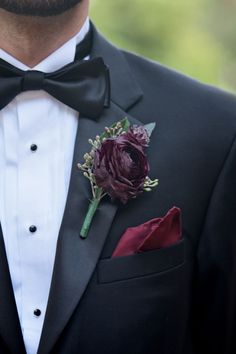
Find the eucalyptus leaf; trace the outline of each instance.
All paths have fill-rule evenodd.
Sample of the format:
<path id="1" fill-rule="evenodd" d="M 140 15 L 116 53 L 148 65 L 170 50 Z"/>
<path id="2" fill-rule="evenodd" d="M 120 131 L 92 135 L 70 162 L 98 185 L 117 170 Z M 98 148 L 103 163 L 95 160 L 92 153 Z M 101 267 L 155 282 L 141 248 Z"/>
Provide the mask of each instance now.
<path id="1" fill-rule="evenodd" d="M 151 123 L 150 123 L 146 125 L 144 125 L 144 127 L 146 130 L 148 134 L 149 138 L 151 137 L 152 133 L 156 126 L 156 124 L 157 123 L 153 122 Z"/>

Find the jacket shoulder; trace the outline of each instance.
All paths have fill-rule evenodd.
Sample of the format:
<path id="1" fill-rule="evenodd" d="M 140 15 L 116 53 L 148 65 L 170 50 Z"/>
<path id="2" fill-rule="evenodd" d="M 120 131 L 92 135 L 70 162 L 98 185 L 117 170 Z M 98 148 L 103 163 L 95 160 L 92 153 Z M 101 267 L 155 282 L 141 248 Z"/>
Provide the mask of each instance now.
<path id="1" fill-rule="evenodd" d="M 216 121 L 218 116 L 221 120 L 223 117 L 230 122 L 231 127 L 234 127 L 236 133 L 236 95 L 232 93 L 201 82 L 175 70 L 157 62 L 152 61 L 148 59 L 126 51 L 122 51 L 135 77 L 144 93 L 144 97 L 149 97 L 149 101 L 156 102 L 156 104 L 165 103 L 169 102 L 169 105 L 178 106 L 178 109 L 191 110 L 195 110 L 199 116 L 203 116 L 208 115 L 210 121 L 212 116 Z"/>

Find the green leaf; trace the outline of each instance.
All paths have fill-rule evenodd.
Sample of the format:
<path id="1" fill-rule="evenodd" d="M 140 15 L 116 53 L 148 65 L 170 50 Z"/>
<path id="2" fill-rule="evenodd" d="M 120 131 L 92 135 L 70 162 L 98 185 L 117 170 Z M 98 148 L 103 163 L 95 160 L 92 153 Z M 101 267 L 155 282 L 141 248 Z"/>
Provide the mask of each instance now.
<path id="1" fill-rule="evenodd" d="M 147 131 L 149 138 L 151 137 L 152 133 L 156 126 L 156 124 L 157 123 L 154 122 L 150 123 L 146 125 L 144 125 L 144 127 Z"/>
<path id="2" fill-rule="evenodd" d="M 130 127 L 130 123 L 127 117 L 125 117 L 121 122 L 123 130 L 127 132 L 128 131 Z"/>

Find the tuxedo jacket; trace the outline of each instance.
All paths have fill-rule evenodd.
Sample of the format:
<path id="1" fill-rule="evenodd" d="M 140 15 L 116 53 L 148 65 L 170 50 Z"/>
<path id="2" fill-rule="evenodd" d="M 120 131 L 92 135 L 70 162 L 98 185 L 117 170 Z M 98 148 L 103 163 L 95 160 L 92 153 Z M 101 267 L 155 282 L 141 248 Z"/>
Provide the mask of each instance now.
<path id="1" fill-rule="evenodd" d="M 108 42 L 94 29 L 91 57 L 101 56 L 109 67 L 111 79 L 111 104 L 96 121 L 80 115 L 70 185 L 65 211 L 58 239 L 56 256 L 48 304 L 38 354 L 232 354 L 236 353 L 236 134 L 236 100 L 233 95 L 203 84 L 166 67 L 135 55 L 118 49 Z M 105 126 L 109 126 L 127 116 L 131 123 L 142 124 L 157 122 L 147 153 L 150 164 L 150 177 L 159 179 L 159 186 L 149 193 L 145 193 L 125 205 L 104 198 L 95 216 L 87 240 L 80 239 L 79 233 L 86 214 L 91 193 L 89 182 L 77 168 L 77 163 L 82 162 L 84 153 L 89 151 L 88 140 L 103 132 Z M 154 218 L 162 216 L 174 205 L 182 210 L 183 224 L 181 241 L 169 247 L 124 257 L 112 258 L 112 254 L 125 230 Z M 25 350 L 10 278 L 2 234 L 0 240 L 0 354 L 24 354 Z"/>

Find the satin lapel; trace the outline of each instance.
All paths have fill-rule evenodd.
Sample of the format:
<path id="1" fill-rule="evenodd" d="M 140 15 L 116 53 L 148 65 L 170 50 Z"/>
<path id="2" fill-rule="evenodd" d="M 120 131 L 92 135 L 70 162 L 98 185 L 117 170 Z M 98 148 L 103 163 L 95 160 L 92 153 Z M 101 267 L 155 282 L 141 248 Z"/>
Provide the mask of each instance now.
<path id="1" fill-rule="evenodd" d="M 105 64 L 109 67 L 111 80 L 111 100 L 121 108 L 126 111 L 143 97 L 143 92 L 136 79 L 133 75 L 132 71 L 124 56 L 123 52 L 119 50 L 110 43 L 102 36 L 101 36 L 92 23 L 91 24 L 93 31 L 93 45 L 91 51 L 91 58 L 100 57 L 104 59 Z"/>
<path id="2" fill-rule="evenodd" d="M 109 109 L 104 110 L 104 114 L 100 118 L 98 123 L 85 117 L 80 117 L 75 149 L 70 185 L 66 207 L 59 236 L 53 277 L 45 320 L 41 339 L 38 354 L 44 354 L 49 353 L 80 300 L 92 275 L 117 209 L 117 205 L 107 200 L 102 201 L 94 219 L 87 239 L 83 240 L 79 237 L 79 232 L 86 214 L 91 194 L 89 182 L 77 168 L 77 162 L 83 162 L 83 155 L 91 149 L 87 139 L 94 137 L 104 131 L 104 127 L 112 125 L 115 122 L 124 118 L 127 114 L 118 108 L 113 103 Z M 129 119 L 134 122 L 132 118 Z"/>
<path id="3" fill-rule="evenodd" d="M 21 354 L 25 353 L 25 349 L 18 315 L 12 285 L 9 270 L 5 249 L 1 225 L 0 226 L 0 335 L 5 343 L 10 352 L 16 354 Z"/>

